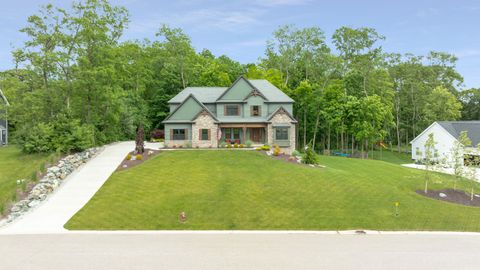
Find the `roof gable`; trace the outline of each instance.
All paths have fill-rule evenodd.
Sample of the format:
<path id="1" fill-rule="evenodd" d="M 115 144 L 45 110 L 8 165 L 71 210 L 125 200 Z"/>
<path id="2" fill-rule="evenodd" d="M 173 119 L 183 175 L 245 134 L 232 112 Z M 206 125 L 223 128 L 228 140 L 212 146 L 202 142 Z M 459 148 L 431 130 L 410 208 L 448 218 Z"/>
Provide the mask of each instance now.
<path id="1" fill-rule="evenodd" d="M 6 97 L 1 89 L 0 90 L 0 100 L 5 104 L 8 106 L 10 105 Z"/>
<path id="2" fill-rule="evenodd" d="M 267 117 L 267 121 L 270 121 L 275 115 L 280 114 L 286 114 L 292 121 L 296 123 L 297 121 L 286 109 L 281 106 L 279 107 Z"/>
<path id="3" fill-rule="evenodd" d="M 203 104 L 192 94 L 189 94 L 181 104 L 176 107 L 176 109 L 162 122 L 185 121 L 189 121 L 189 122 L 193 121 L 202 113 L 207 113 L 211 115 L 213 119 L 217 120 L 214 114 Z"/>
<path id="4" fill-rule="evenodd" d="M 460 133 L 463 131 L 467 131 L 468 132 L 468 136 L 471 140 L 472 142 L 472 146 L 476 147 L 480 142 L 480 121 L 438 121 L 440 122 L 436 122 L 451 135 L 455 138 L 457 139 L 460 137 Z"/>
<path id="5" fill-rule="evenodd" d="M 242 76 L 241 76 L 228 88 L 218 97 L 217 101 L 224 100 L 242 100 L 246 97 L 255 89 L 256 89 L 249 81 Z"/>

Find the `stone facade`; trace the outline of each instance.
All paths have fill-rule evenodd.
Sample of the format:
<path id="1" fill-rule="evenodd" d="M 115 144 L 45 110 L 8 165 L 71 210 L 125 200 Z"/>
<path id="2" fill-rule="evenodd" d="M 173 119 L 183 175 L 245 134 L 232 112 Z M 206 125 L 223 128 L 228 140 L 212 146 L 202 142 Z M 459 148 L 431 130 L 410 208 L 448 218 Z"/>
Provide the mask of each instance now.
<path id="1" fill-rule="evenodd" d="M 199 116 L 195 119 L 195 123 L 192 126 L 192 147 L 197 148 L 195 147 L 202 148 L 214 148 L 218 147 L 218 140 L 217 136 L 218 132 L 218 126 L 215 121 L 209 113 L 204 111 L 198 115 Z M 209 129 L 209 140 L 201 140 L 201 129 Z"/>
<path id="2" fill-rule="evenodd" d="M 268 135 L 267 133 L 268 144 L 272 146 L 274 143 L 274 129 L 273 125 L 278 124 L 288 124 L 289 126 L 289 137 L 290 143 L 289 147 L 281 147 L 282 151 L 287 154 L 290 154 L 295 150 L 296 146 L 296 124 L 292 123 L 293 119 L 284 111 L 283 110 L 279 110 L 272 118 L 269 123 L 267 127 Z"/>

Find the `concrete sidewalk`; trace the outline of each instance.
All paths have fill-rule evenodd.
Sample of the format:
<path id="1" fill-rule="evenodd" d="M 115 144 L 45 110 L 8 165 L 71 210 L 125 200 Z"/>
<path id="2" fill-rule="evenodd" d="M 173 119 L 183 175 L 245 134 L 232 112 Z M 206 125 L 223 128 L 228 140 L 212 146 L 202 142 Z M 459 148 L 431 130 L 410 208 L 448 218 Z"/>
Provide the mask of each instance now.
<path id="1" fill-rule="evenodd" d="M 453 168 L 449 168 L 437 167 L 431 170 L 434 171 L 447 174 L 454 175 L 454 170 Z M 402 164 L 402 166 L 412 168 L 418 169 L 425 170 L 425 165 L 415 164 Z M 476 175 L 477 181 L 480 181 L 480 168 L 477 168 L 476 171 L 477 171 Z M 468 168 L 464 167 L 464 170 L 469 170 Z"/>
<path id="2" fill-rule="evenodd" d="M 0 228 L 0 234 L 33 233 L 56 233 L 66 231 L 63 226 L 73 215 L 83 207 L 104 183 L 120 164 L 128 152 L 134 150 L 134 142 L 131 141 L 127 142 L 121 142 L 105 146 L 103 151 L 84 165 L 80 167 L 65 179 L 61 187 L 44 202 L 32 211 L 3 228 Z"/>

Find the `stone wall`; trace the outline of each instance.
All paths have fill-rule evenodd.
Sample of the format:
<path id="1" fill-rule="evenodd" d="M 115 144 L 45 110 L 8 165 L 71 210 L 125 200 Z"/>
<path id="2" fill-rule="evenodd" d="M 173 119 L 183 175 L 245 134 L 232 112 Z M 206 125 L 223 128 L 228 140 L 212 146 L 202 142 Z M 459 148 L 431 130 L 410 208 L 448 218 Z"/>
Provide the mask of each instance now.
<path id="1" fill-rule="evenodd" d="M 0 226 L 11 222 L 38 205 L 47 198 L 47 196 L 55 190 L 62 184 L 63 180 L 77 168 L 99 153 L 103 148 L 92 148 L 83 152 L 70 155 L 63 158 L 54 166 L 48 168 L 44 177 L 31 189 L 26 198 L 15 203 L 10 207 L 10 212 L 6 218 L 0 221 Z M 21 184 L 27 180 L 22 179 L 17 180 L 17 184 Z"/>
<path id="2" fill-rule="evenodd" d="M 195 119 L 195 122 L 192 126 L 192 147 L 197 148 L 195 147 L 204 148 L 218 148 L 218 141 L 217 137 L 218 127 L 211 115 L 207 113 L 202 113 Z M 200 133 L 200 129 L 210 129 L 210 136 L 209 140 L 201 140 Z"/>
<path id="3" fill-rule="evenodd" d="M 290 154 L 295 150 L 296 146 L 296 124 L 291 122 L 293 121 L 292 120 L 288 114 L 284 112 L 280 111 L 278 113 L 274 115 L 270 121 L 272 122 L 268 124 L 267 129 L 268 134 L 267 135 L 268 143 L 271 147 L 274 143 L 274 130 L 273 125 L 276 124 L 287 124 L 290 126 L 289 131 L 290 146 L 288 147 L 281 147 L 282 151 L 287 154 Z"/>

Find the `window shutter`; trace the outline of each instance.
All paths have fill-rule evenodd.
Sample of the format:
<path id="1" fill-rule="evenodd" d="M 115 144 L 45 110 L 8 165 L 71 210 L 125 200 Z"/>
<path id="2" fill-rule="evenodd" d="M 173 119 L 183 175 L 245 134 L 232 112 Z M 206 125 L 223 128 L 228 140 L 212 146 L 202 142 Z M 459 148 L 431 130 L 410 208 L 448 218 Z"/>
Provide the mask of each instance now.
<path id="1" fill-rule="evenodd" d="M 253 116 L 253 106 L 250 106 L 250 116 Z"/>
<path id="2" fill-rule="evenodd" d="M 227 115 L 227 106 L 225 103 L 224 108 L 224 115 Z"/>
<path id="3" fill-rule="evenodd" d="M 199 138 L 197 139 L 202 140 L 202 129 L 198 129 L 199 133 Z"/>
<path id="4" fill-rule="evenodd" d="M 211 140 L 211 129 L 208 129 L 208 140 Z"/>
<path id="5" fill-rule="evenodd" d="M 237 115 L 241 115 L 240 106 L 241 105 L 237 105 Z"/>
<path id="6" fill-rule="evenodd" d="M 170 129 L 170 140 L 171 140 L 175 139 L 173 137 L 173 133 L 174 135 L 173 129 Z"/>
<path id="7" fill-rule="evenodd" d="M 188 140 L 188 129 L 184 129 L 185 131 L 185 140 Z"/>
<path id="8" fill-rule="evenodd" d="M 259 116 L 262 116 L 262 109 L 261 111 L 262 107 L 260 104 L 258 107 L 258 112 Z"/>

